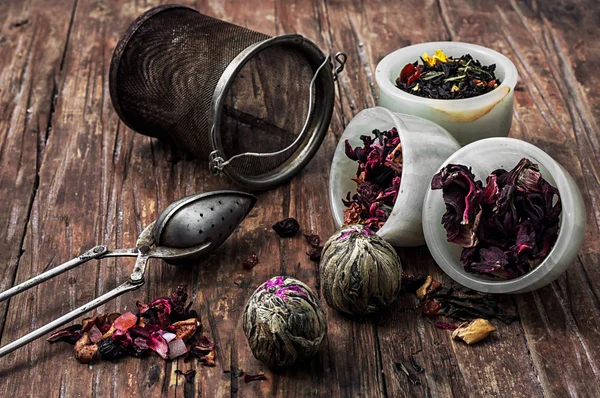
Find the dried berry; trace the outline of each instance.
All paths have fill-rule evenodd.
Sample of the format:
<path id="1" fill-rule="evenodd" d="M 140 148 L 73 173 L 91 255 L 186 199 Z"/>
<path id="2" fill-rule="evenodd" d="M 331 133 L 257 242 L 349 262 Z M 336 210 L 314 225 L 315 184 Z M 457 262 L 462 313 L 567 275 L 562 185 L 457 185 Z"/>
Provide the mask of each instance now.
<path id="1" fill-rule="evenodd" d="M 253 268 L 259 263 L 259 259 L 256 253 L 252 252 L 252 253 L 242 264 L 244 269 L 245 269 L 249 270 Z"/>
<path id="2" fill-rule="evenodd" d="M 276 223 L 272 226 L 273 230 L 281 237 L 292 237 L 296 235 L 300 228 L 299 224 L 297 220 L 293 218 L 287 218 Z"/>
<path id="3" fill-rule="evenodd" d="M 107 339 L 100 340 L 98 344 L 98 351 L 102 358 L 108 360 L 113 360 L 117 359 L 126 355 L 126 351 L 121 347 L 121 345 L 116 342 L 111 338 L 105 338 Z"/>
<path id="4" fill-rule="evenodd" d="M 479 318 L 469 322 L 465 322 L 458 327 L 452 334 L 452 338 L 456 340 L 461 340 L 470 345 L 478 342 L 488 337 L 491 333 L 495 331 L 496 329 L 488 320 Z"/>
<path id="5" fill-rule="evenodd" d="M 435 280 L 429 275 L 428 275 L 422 286 L 417 289 L 415 293 L 420 300 L 422 300 L 428 295 L 433 292 L 437 290 L 441 287 L 441 283 Z"/>

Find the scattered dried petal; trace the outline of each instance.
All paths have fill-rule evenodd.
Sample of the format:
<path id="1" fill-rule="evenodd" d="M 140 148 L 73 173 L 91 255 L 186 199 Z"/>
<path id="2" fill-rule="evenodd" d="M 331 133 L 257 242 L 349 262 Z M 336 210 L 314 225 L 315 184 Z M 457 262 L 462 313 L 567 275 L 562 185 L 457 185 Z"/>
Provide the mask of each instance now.
<path id="1" fill-rule="evenodd" d="M 421 309 L 424 315 L 431 316 L 438 314 L 441 308 L 441 304 L 437 301 L 435 300 L 426 300 L 420 304 Z"/>
<path id="2" fill-rule="evenodd" d="M 196 333 L 199 323 L 196 318 L 191 318 L 186 320 L 180 321 L 173 324 L 171 326 L 174 330 L 175 335 L 177 339 L 181 339 L 186 341 Z"/>
<path id="3" fill-rule="evenodd" d="M 183 355 L 187 353 L 188 351 L 187 347 L 182 339 L 175 339 L 168 343 L 168 354 L 170 359 L 173 359 Z"/>
<path id="4" fill-rule="evenodd" d="M 306 253 L 309 257 L 311 261 L 315 261 L 316 262 L 320 261 L 322 253 L 323 247 L 324 246 L 320 246 L 318 247 L 317 247 L 313 250 L 309 252 Z"/>
<path id="5" fill-rule="evenodd" d="M 305 239 L 306 239 L 310 246 L 314 248 L 318 248 L 320 245 L 320 239 L 319 235 L 315 234 L 309 234 L 311 235 L 304 234 Z"/>
<path id="6" fill-rule="evenodd" d="M 458 327 L 457 325 L 453 325 L 453 324 L 441 322 L 436 322 L 435 325 L 436 327 L 447 330 L 453 331 L 457 329 Z"/>
<path id="7" fill-rule="evenodd" d="M 59 341 L 63 341 L 67 342 L 71 344 L 75 344 L 81 337 L 83 332 L 82 331 L 82 325 L 78 324 L 70 326 L 66 328 L 52 333 L 47 339 L 48 342 L 53 343 Z"/>
<path id="8" fill-rule="evenodd" d="M 469 322 L 465 322 L 458 327 L 452 334 L 452 338 L 456 340 L 461 340 L 470 345 L 478 342 L 488 337 L 491 333 L 495 331 L 496 329 L 488 320 L 479 318 Z"/>

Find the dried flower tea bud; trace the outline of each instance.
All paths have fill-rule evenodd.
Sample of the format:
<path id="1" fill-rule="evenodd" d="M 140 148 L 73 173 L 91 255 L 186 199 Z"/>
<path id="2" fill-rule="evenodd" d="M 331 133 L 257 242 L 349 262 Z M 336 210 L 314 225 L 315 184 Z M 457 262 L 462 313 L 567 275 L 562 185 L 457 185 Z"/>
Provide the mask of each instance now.
<path id="1" fill-rule="evenodd" d="M 291 237 L 296 235 L 300 228 L 299 224 L 297 220 L 293 218 L 287 218 L 276 223 L 272 226 L 273 230 L 281 237 Z"/>
<path id="2" fill-rule="evenodd" d="M 400 261 L 393 247 L 388 243 L 368 229 L 358 224 L 343 228 L 329 239 L 324 247 L 320 267 L 320 272 L 323 289 L 323 294 L 329 306 L 337 310 L 348 314 L 359 315 L 371 313 L 391 304 L 399 294 L 401 286 L 402 270 Z"/>
<path id="3" fill-rule="evenodd" d="M 320 349 L 327 331 L 326 319 L 319 300 L 307 285 L 295 279 L 282 276 L 277 276 L 269 280 L 256 289 L 246 305 L 243 317 L 243 329 L 248 339 L 249 345 L 255 357 L 270 367 L 285 367 L 314 356 Z"/>
<path id="4" fill-rule="evenodd" d="M 452 334 L 452 338 L 456 340 L 462 340 L 466 343 L 470 345 L 478 342 L 488 337 L 491 333 L 495 331 L 496 329 L 488 320 L 479 318 L 469 322 L 465 322 L 460 325 Z"/>

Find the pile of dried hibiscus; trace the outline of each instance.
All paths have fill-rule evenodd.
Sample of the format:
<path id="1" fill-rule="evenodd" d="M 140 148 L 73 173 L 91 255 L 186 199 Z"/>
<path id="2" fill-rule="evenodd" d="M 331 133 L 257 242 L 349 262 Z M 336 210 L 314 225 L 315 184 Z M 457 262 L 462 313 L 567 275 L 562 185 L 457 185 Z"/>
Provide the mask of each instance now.
<path id="1" fill-rule="evenodd" d="M 445 54 L 441 50 L 437 50 L 435 56 L 430 56 L 425 52 L 421 58 L 422 65 L 416 62 L 407 64 L 402 70 L 396 81 L 396 86 L 407 93 L 423 97 L 437 99 L 458 99 L 474 97 L 490 92 L 501 84 L 500 80 L 495 76 L 495 64 L 484 66 L 479 61 L 474 59 L 468 54 L 464 55 L 457 59 Z"/>
<path id="2" fill-rule="evenodd" d="M 172 359 L 188 354 L 196 357 L 206 366 L 215 366 L 215 345 L 205 336 L 196 337 L 196 333 L 201 329 L 201 323 L 196 311 L 190 309 L 192 302 L 187 303 L 187 285 L 181 283 L 170 297 L 159 298 L 148 304 L 137 301 L 138 314 L 128 313 L 98 314 L 92 317 L 83 319 L 82 323 L 73 325 L 49 335 L 48 342 L 64 341 L 74 345 L 76 358 L 83 363 L 88 363 L 98 357 L 108 360 L 113 360 L 127 355 L 139 357 L 150 351 L 154 351 L 164 359 Z"/>
<path id="3" fill-rule="evenodd" d="M 348 140 L 345 141 L 345 153 L 348 158 L 357 162 L 358 168 L 354 180 L 357 185 L 356 193 L 351 197 L 350 191 L 343 203 L 347 208 L 344 212 L 344 224 L 347 225 L 359 223 L 374 231 L 379 230 L 388 219 L 398 195 L 402 172 L 402 146 L 398 132 L 395 127 L 388 131 L 373 130 L 374 137 L 366 135 L 359 136 L 363 143 L 363 147 L 352 148 Z"/>
<path id="4" fill-rule="evenodd" d="M 463 247 L 461 262 L 465 270 L 469 272 L 510 279 L 521 276 L 531 271 L 548 255 L 558 236 L 561 203 L 558 189 L 542 178 L 539 167 L 524 157 L 511 172 L 501 169 L 495 170 L 487 178 L 485 187 L 466 166 L 452 164 L 445 167 L 433 177 L 431 189 L 442 189 L 446 210 L 441 221 L 447 233 L 447 240 Z"/>

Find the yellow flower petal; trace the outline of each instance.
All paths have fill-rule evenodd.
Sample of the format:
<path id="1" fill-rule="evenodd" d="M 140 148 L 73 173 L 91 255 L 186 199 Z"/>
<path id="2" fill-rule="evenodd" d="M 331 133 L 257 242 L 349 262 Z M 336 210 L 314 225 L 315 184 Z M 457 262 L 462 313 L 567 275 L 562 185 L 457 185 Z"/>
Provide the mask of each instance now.
<path id="1" fill-rule="evenodd" d="M 459 87 L 455 84 L 454 84 L 451 89 L 451 92 L 455 92 L 459 91 Z"/>
<path id="2" fill-rule="evenodd" d="M 424 52 L 422 57 L 425 62 L 427 62 L 430 66 L 434 66 L 436 64 L 436 60 L 435 57 L 431 57 L 425 52 Z"/>
<path id="3" fill-rule="evenodd" d="M 412 91 L 418 91 L 419 87 L 419 86 L 418 82 L 412 89 Z"/>
<path id="4" fill-rule="evenodd" d="M 441 50 L 436 50 L 436 54 L 434 57 L 434 59 L 436 59 L 443 63 L 446 63 L 448 60 L 448 56 Z"/>

